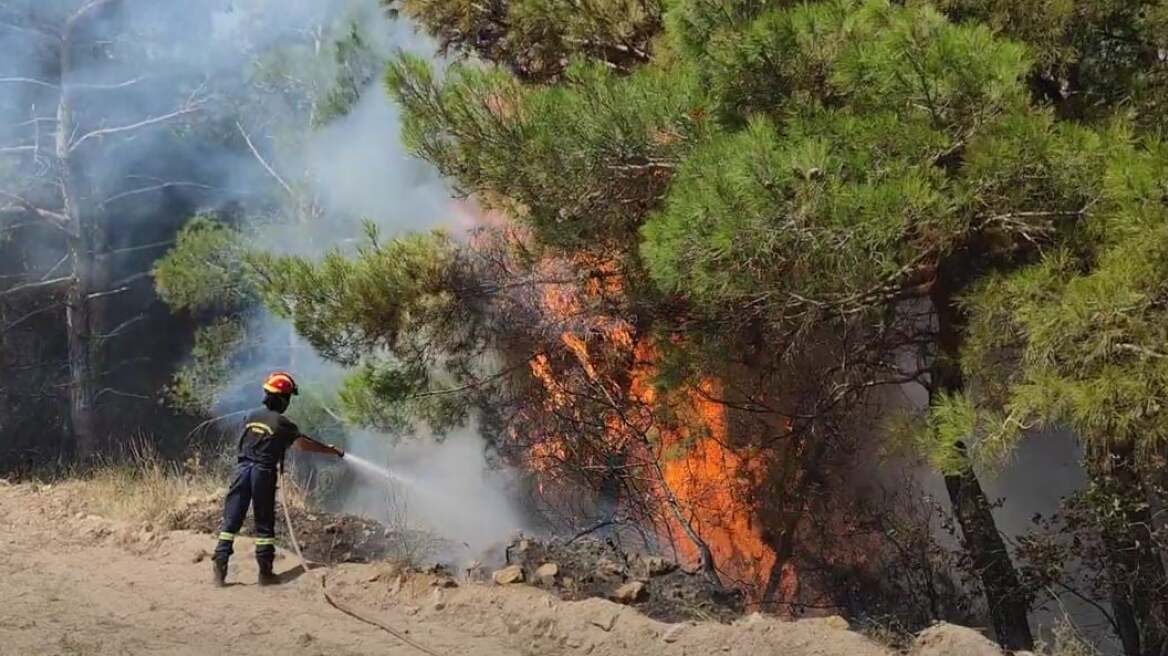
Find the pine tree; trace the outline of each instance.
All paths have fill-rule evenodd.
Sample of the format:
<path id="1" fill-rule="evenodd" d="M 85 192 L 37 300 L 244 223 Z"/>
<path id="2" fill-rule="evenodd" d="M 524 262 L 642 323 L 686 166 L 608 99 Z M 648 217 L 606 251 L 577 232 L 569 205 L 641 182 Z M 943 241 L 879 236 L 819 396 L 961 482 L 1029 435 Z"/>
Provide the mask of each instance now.
<path id="1" fill-rule="evenodd" d="M 1162 559 L 1168 541 L 1152 516 L 1153 492 L 1168 432 L 1162 411 L 1168 394 L 1168 373 L 1164 352 L 1168 237 L 1168 151 L 1160 142 L 1140 143 L 1118 129 L 1110 138 L 1115 143 L 1098 202 L 1092 208 L 1079 239 L 1047 254 L 1040 262 L 1011 274 L 986 281 L 970 292 L 967 302 L 973 317 L 971 341 L 963 357 L 979 391 L 975 398 L 985 412 L 986 435 L 980 448 L 993 458 L 1007 453 L 1029 428 L 1045 425 L 1068 426 L 1083 440 L 1091 481 L 1088 497 L 1098 510 L 1097 523 L 1108 553 L 1113 621 L 1127 655 L 1159 654 L 1168 642 L 1168 581 Z"/>
<path id="2" fill-rule="evenodd" d="M 497 72 L 455 67 L 440 81 L 420 62 L 405 60 L 390 70 L 389 85 L 406 109 L 411 146 L 463 185 L 517 213 L 542 242 L 559 247 L 623 250 L 642 225 L 643 247 L 626 260 L 633 271 L 643 263 L 656 286 L 708 317 L 731 317 L 731 325 L 764 324 L 775 334 L 795 340 L 805 328 L 828 320 L 867 335 L 861 366 L 884 372 L 883 384 L 927 380 L 937 412 L 965 388 L 959 362 L 967 318 L 957 299 L 980 277 L 1034 257 L 1034 245 L 1059 238 L 1094 200 L 1090 180 L 1098 159 L 1098 139 L 1086 130 L 1056 124 L 1052 116 L 1030 106 L 1022 79 L 1031 67 L 1020 47 L 996 38 L 984 27 L 955 27 L 929 8 L 898 9 L 879 2 L 827 2 L 787 9 L 744 3 L 715 8 L 702 3 L 679 3 L 666 21 L 674 31 L 660 62 L 621 78 L 585 62 L 568 69 L 563 86 L 530 89 Z M 1011 647 L 1030 645 L 1026 600 L 959 436 L 937 430 L 954 507 L 985 587 L 1000 639 Z M 905 372 L 891 363 L 912 344 L 926 349 L 922 370 Z M 932 310 L 931 324 L 904 317 L 923 305 Z M 891 312 L 896 329 L 870 330 Z M 651 289 L 629 291 L 651 302 Z M 908 337 L 888 339 L 908 327 Z"/>

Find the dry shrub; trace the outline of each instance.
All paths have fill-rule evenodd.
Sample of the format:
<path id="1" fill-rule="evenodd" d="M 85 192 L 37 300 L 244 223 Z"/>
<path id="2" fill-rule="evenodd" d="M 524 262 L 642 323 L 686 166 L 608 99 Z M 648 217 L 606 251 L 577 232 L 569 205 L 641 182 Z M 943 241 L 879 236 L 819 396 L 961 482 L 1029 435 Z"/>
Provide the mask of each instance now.
<path id="1" fill-rule="evenodd" d="M 1058 622 L 1053 628 L 1049 642 L 1040 639 L 1037 652 L 1049 656 L 1101 656 L 1101 652 L 1087 641 L 1073 625 L 1065 619 Z"/>
<path id="2" fill-rule="evenodd" d="M 80 480 L 79 497 L 93 513 L 116 519 L 160 525 L 164 523 L 168 514 L 189 499 L 216 494 L 223 484 L 223 478 L 207 471 L 197 457 L 180 464 L 167 462 L 158 453 L 151 440 L 136 436 L 126 443 L 123 454 L 96 467 Z"/>

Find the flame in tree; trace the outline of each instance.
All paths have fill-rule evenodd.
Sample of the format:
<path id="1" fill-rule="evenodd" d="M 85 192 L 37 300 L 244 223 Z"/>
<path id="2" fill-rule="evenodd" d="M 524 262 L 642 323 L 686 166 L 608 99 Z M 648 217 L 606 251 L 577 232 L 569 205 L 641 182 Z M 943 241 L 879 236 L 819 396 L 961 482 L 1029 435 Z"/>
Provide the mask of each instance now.
<path id="1" fill-rule="evenodd" d="M 621 517 L 652 526 L 660 541 L 673 547 L 682 563 L 697 564 L 711 559 L 721 582 L 746 589 L 756 601 L 769 589 L 785 597 L 794 594 L 797 582 L 791 567 L 782 568 L 777 589 L 773 581 L 777 558 L 758 516 L 757 494 L 774 463 L 769 451 L 733 444 L 726 404 L 717 400 L 722 386 L 717 379 L 704 379 L 697 388 L 663 391 L 654 386 L 661 353 L 651 337 L 641 334 L 623 306 L 625 281 L 617 261 L 579 254 L 568 257 L 543 256 L 535 263 L 531 277 L 531 325 L 524 327 L 538 347 L 525 363 L 536 386 L 537 405 L 519 409 L 509 431 L 513 444 L 522 445 L 526 465 L 537 473 L 542 490 L 569 490 L 583 480 L 600 492 L 610 521 Z"/>

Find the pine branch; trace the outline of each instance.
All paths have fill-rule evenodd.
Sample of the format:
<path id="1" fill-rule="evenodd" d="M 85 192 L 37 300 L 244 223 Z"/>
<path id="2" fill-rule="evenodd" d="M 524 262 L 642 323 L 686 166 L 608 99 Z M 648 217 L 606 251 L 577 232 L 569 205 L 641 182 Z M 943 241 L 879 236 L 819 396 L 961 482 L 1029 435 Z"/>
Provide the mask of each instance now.
<path id="1" fill-rule="evenodd" d="M 35 317 L 58 308 L 64 304 L 60 302 L 54 302 L 27 313 L 0 328 L 0 332 L 6 332 Z"/>
<path id="2" fill-rule="evenodd" d="M 151 76 L 141 76 L 124 82 L 109 84 L 85 83 L 70 83 L 68 86 L 70 90 L 96 91 L 113 90 L 123 89 L 148 79 Z"/>
<path id="3" fill-rule="evenodd" d="M 117 396 L 145 400 L 151 400 L 151 397 L 145 395 L 137 394 L 116 389 L 117 388 L 107 387 L 96 393 L 94 397 L 95 400 L 99 399 L 104 395 L 108 393 Z"/>
<path id="4" fill-rule="evenodd" d="M 129 291 L 134 283 L 148 278 L 152 275 L 150 271 L 145 271 L 128 276 L 117 281 L 108 290 L 90 293 L 87 297 L 90 300 L 111 296 Z"/>

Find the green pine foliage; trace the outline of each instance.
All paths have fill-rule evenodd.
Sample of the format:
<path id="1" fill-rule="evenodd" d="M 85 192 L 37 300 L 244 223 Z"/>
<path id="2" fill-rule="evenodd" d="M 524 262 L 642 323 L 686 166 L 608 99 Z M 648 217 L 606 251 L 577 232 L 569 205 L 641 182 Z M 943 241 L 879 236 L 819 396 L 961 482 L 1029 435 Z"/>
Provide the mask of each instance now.
<path id="1" fill-rule="evenodd" d="M 1075 251 L 1054 251 L 1039 263 L 1010 276 L 987 281 L 967 301 L 974 317 L 969 348 L 964 356 L 967 368 L 985 381 L 986 399 L 1007 410 L 1009 419 L 999 432 L 1003 440 L 1020 438 L 1019 428 L 1047 423 L 1072 426 L 1088 445 L 1102 451 L 1114 446 L 1133 447 L 1146 456 L 1157 452 L 1168 440 L 1168 424 L 1162 410 L 1168 399 L 1168 327 L 1165 302 L 1168 298 L 1168 190 L 1163 145 L 1153 143 L 1146 148 L 1121 148 L 1108 172 L 1106 190 L 1089 223 L 1093 239 Z M 1003 353 L 1011 367 L 1001 367 Z"/>
<path id="2" fill-rule="evenodd" d="M 884 287 L 896 284 L 920 264 L 963 249 L 974 239 L 998 240 L 1006 251 L 1021 236 L 1049 231 L 1052 220 L 1082 208 L 1088 200 L 1072 165 L 1088 135 L 1057 126 L 1047 114 L 1028 108 L 1021 78 L 1028 65 L 1020 47 L 994 38 L 986 29 L 954 26 L 931 9 L 902 10 L 881 2 L 832 2 L 772 12 L 756 20 L 751 30 L 777 35 L 762 51 L 791 70 L 787 85 L 769 78 L 760 87 L 785 86 L 776 103 L 754 103 L 744 128 L 706 140 L 681 167 L 663 207 L 643 228 L 642 253 L 650 274 L 663 288 L 716 308 L 748 302 L 765 305 L 778 320 L 809 305 L 851 306 L 871 303 Z M 749 66 L 731 69 L 724 79 L 747 85 Z"/>
<path id="3" fill-rule="evenodd" d="M 1163 53 L 1168 45 L 1168 4 L 1160 0 L 1035 0 L 1024 2 L 1009 0 L 942 0 L 938 5 L 956 20 L 986 25 L 998 32 L 1027 44 L 1036 62 L 1030 79 L 1036 96 L 1054 104 L 1067 116 L 1094 120 L 1107 117 L 1118 109 L 1132 114 L 1138 124 L 1162 136 L 1168 125 L 1164 118 L 1168 102 L 1168 69 L 1164 65 Z"/>
<path id="4" fill-rule="evenodd" d="M 437 38 L 442 49 L 449 54 L 475 55 L 504 66 L 520 79 L 543 82 L 558 80 L 563 73 L 567 62 L 575 56 L 585 56 L 619 72 L 628 72 L 649 59 L 653 50 L 653 38 L 661 31 L 662 0 L 401 0 L 403 11 Z"/>
<path id="5" fill-rule="evenodd" d="M 432 431 L 441 432 L 466 422 L 472 404 L 467 394 L 438 392 L 474 379 L 482 367 L 479 322 L 468 299 L 481 291 L 475 285 L 461 282 L 458 245 L 444 232 L 412 234 L 383 242 L 371 226 L 368 241 L 352 255 L 332 252 L 320 260 L 255 253 L 247 261 L 254 270 L 261 296 L 269 309 L 286 319 L 322 356 L 355 369 L 344 382 L 337 398 L 345 421 L 396 435 L 409 432 L 416 422 L 425 422 Z"/>
<path id="6" fill-rule="evenodd" d="M 174 309 L 194 312 L 211 311 L 234 311 L 256 300 L 254 285 L 245 261 L 247 250 L 243 234 L 203 213 L 193 218 L 178 235 L 174 248 L 156 263 L 153 273 L 156 289 L 161 299 Z"/>
<path id="7" fill-rule="evenodd" d="M 179 410 L 196 416 L 210 414 L 217 399 L 217 393 L 230 379 L 232 371 L 229 361 L 223 357 L 223 353 L 232 353 L 245 339 L 243 326 L 236 320 L 229 318 L 219 318 L 199 328 L 195 334 L 195 341 L 191 351 L 189 363 L 174 374 L 172 382 L 164 391 L 171 405 Z"/>
<path id="8" fill-rule="evenodd" d="M 425 61 L 405 56 L 390 66 L 386 83 L 405 110 L 404 132 L 407 145 L 457 182 L 462 190 L 482 194 L 516 213 L 535 230 L 542 243 L 581 250 L 615 243 L 621 249 L 631 240 L 647 209 L 658 203 L 673 170 L 689 144 L 709 130 L 705 94 L 688 69 L 644 69 L 624 78 L 602 66 L 581 61 L 569 68 L 563 86 L 527 88 L 502 71 L 466 65 L 452 66 L 441 79 Z"/>
<path id="9" fill-rule="evenodd" d="M 371 230 L 369 242 L 352 258 L 334 250 L 318 263 L 304 258 L 256 253 L 248 259 L 255 270 L 267 305 L 292 323 L 296 330 L 324 356 L 345 364 L 356 364 L 365 353 L 404 347 L 428 326 L 442 325 L 441 319 L 451 314 L 454 295 L 450 289 L 449 271 L 454 257 L 453 243 L 444 233 L 415 234 L 382 243 Z"/>

